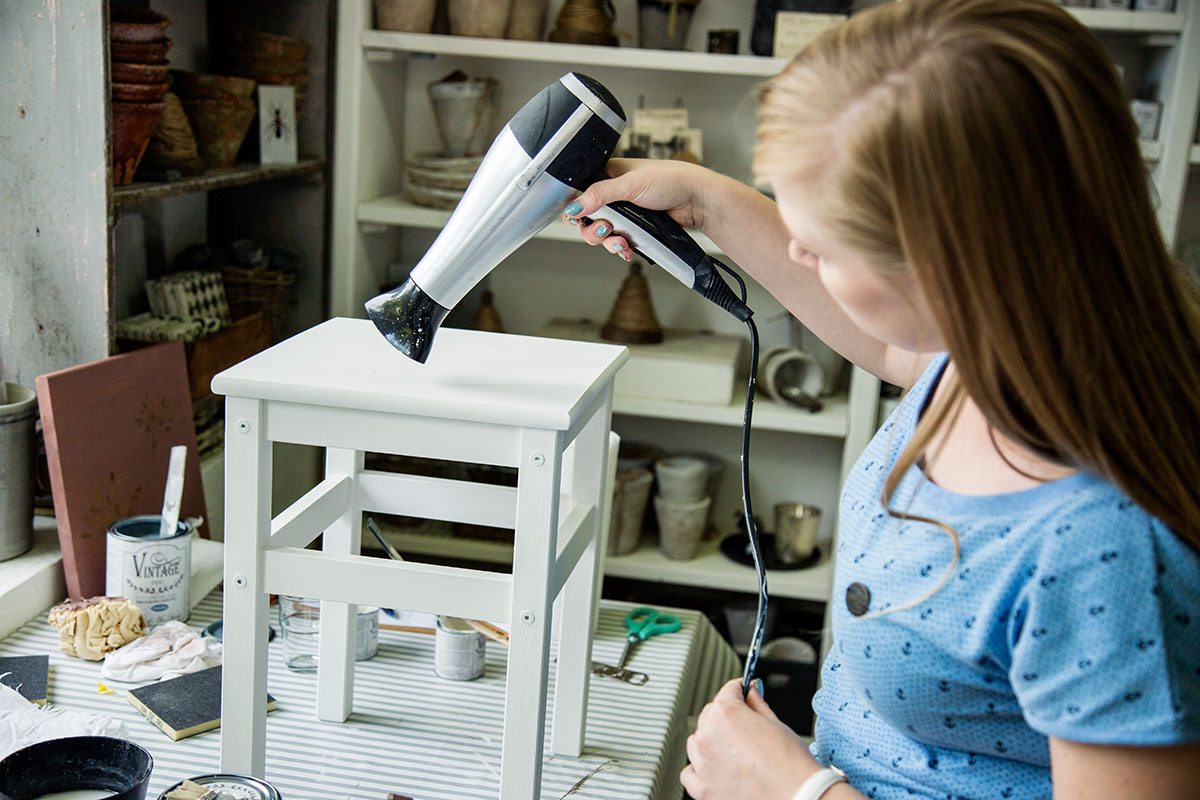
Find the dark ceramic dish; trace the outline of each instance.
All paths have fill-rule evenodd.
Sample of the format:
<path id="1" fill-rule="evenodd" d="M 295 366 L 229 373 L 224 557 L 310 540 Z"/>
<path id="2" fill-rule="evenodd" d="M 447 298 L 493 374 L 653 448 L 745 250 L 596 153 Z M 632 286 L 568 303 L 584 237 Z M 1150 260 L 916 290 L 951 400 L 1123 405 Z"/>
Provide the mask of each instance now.
<path id="1" fill-rule="evenodd" d="M 84 736 L 43 741 L 15 751 L 0 762 L 0 796 L 6 795 L 13 800 L 32 800 L 47 794 L 80 789 L 106 790 L 113 793 L 110 800 L 145 800 L 153 764 L 150 753 L 133 742 L 118 738 L 94 736 Z"/>

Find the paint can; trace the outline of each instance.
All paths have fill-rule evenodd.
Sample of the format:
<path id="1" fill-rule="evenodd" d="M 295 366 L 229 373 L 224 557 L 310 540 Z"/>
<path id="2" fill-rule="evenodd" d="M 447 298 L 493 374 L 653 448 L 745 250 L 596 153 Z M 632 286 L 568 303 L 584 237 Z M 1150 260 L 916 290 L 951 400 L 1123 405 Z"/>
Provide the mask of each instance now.
<path id="1" fill-rule="evenodd" d="M 378 649 L 379 627 L 379 608 L 372 606 L 358 606 L 357 616 L 355 661 L 367 660 L 376 656 Z"/>
<path id="2" fill-rule="evenodd" d="M 439 677 L 449 680 L 465 681 L 477 679 L 484 674 L 486 650 L 486 638 L 460 618 L 444 616 L 438 616 L 435 637 L 435 672 Z"/>
<path id="3" fill-rule="evenodd" d="M 189 782 L 208 791 L 215 791 L 222 800 L 281 800 L 281 795 L 277 788 L 266 780 L 246 775 L 222 773 L 216 774 L 199 775 L 173 785 L 159 795 L 157 800 L 168 800 L 172 793 L 185 788 L 195 789 L 195 786 L 184 787 Z"/>
<path id="4" fill-rule="evenodd" d="M 192 522 L 180 519 L 174 535 L 159 537 L 161 515 L 155 514 L 130 517 L 111 523 L 107 533 L 106 574 L 106 595 L 125 597 L 142 611 L 149 627 L 170 620 L 186 621 L 191 613 L 189 601 Z"/>

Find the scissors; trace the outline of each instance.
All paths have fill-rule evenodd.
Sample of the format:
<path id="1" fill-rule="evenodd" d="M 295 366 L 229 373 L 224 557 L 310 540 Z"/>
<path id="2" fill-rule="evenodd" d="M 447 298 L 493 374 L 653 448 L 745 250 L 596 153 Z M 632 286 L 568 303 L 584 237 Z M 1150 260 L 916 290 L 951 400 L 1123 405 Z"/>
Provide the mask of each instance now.
<path id="1" fill-rule="evenodd" d="M 649 607 L 639 607 L 630 611 L 625 618 L 625 625 L 629 632 L 626 638 L 626 644 L 619 661 L 616 667 L 623 668 L 634 646 L 638 643 L 657 634 L 675 632 L 680 630 L 682 624 L 680 619 L 674 615 L 662 614 L 656 609 Z"/>

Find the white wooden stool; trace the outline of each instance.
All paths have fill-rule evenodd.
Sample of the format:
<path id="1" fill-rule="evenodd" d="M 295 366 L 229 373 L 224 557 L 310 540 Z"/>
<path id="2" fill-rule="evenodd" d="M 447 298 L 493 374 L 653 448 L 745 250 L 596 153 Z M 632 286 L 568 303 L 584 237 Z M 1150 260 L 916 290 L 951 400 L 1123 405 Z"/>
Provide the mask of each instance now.
<path id="1" fill-rule="evenodd" d="M 578 756 L 582 749 L 606 510 L 615 467 L 610 432 L 612 381 L 629 352 L 624 347 L 449 329 L 440 330 L 427 364 L 413 363 L 389 345 L 369 321 L 336 318 L 323 323 L 215 376 L 212 391 L 226 395 L 225 490 L 224 655 L 220 771 L 264 776 L 268 603 L 271 592 L 322 599 L 316 717 L 343 722 L 352 711 L 356 604 L 510 622 L 500 789 L 501 800 L 529 800 L 540 795 L 552 607 L 562 593 L 558 664 L 551 741 L 553 753 Z M 362 513 L 378 512 L 515 529 L 512 575 L 360 556 Z M 272 520 L 272 442 L 290 442 L 326 449 L 325 479 Z M 363 469 L 365 451 L 518 468 L 517 488 Z M 322 551 L 303 549 L 323 532 Z"/>

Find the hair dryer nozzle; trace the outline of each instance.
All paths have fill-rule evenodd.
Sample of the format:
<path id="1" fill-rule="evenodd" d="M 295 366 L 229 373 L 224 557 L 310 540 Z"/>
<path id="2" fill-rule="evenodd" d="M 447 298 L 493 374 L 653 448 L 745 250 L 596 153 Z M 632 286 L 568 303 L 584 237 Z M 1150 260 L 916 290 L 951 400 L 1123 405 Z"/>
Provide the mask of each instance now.
<path id="1" fill-rule="evenodd" d="M 377 296 L 365 304 L 367 314 L 387 340 L 397 349 L 410 358 L 420 363 L 425 362 L 432 348 L 434 334 L 449 311 L 437 303 L 409 277 L 399 288 Z"/>

